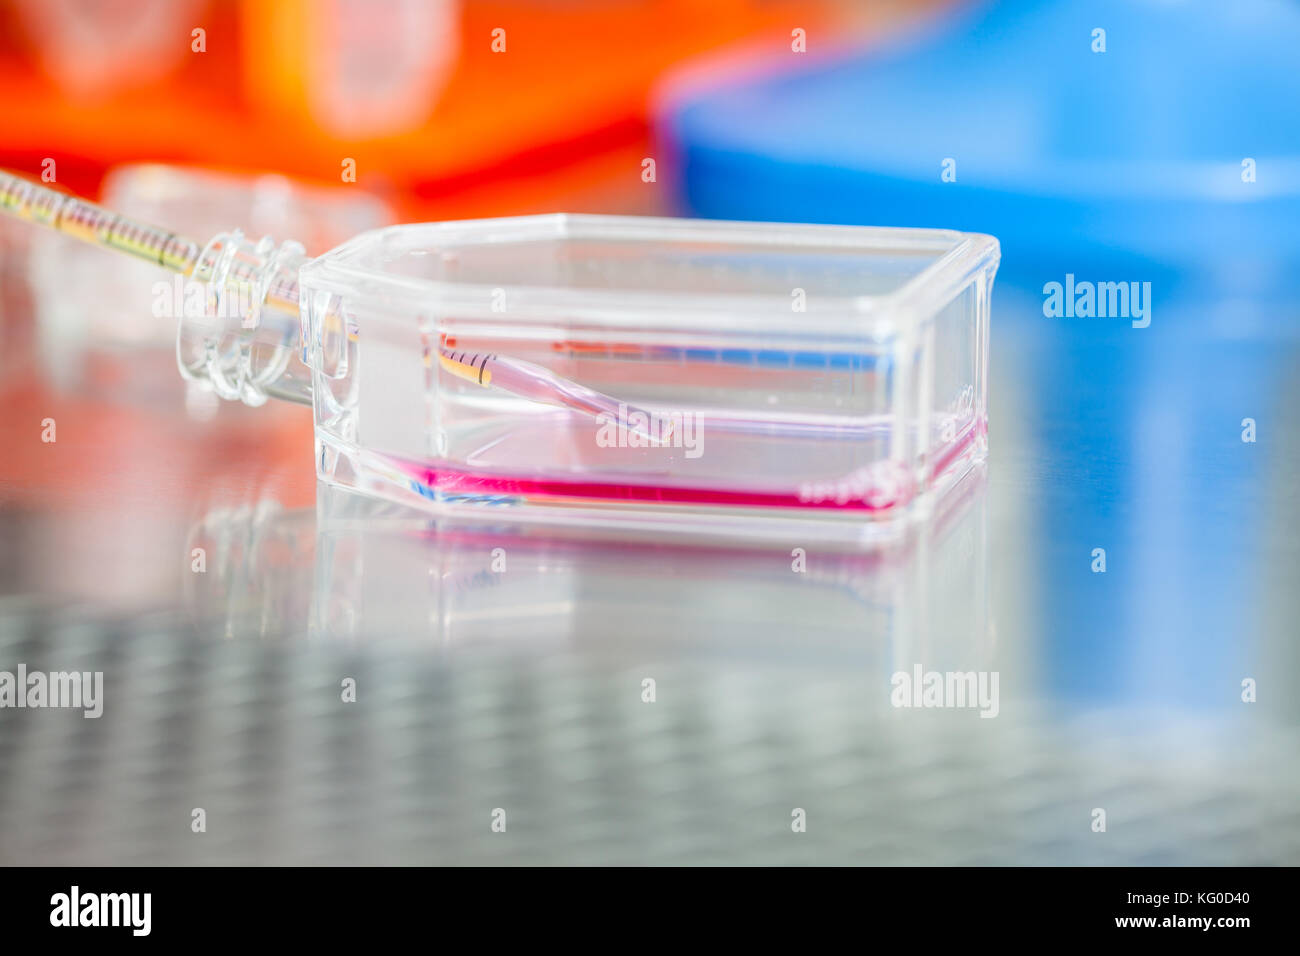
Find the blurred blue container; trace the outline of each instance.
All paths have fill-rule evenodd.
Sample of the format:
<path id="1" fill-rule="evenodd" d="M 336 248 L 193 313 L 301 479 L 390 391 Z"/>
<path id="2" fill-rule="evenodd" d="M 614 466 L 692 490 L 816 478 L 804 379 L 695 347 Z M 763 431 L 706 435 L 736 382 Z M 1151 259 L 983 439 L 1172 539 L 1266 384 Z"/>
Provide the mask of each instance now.
<path id="1" fill-rule="evenodd" d="M 1049 3 L 970 4 L 940 11 L 921 27 L 879 45 L 816 59 L 816 36 L 806 57 L 783 51 L 742 66 L 694 67 L 666 87 L 657 107 L 659 133 L 687 211 L 706 217 L 940 227 L 992 233 L 1001 240 L 1006 281 L 1143 263 L 1144 277 L 1166 280 L 1208 279 L 1217 289 L 1258 289 L 1286 281 L 1300 256 L 1300 5 L 1280 1 L 1073 0 Z"/>

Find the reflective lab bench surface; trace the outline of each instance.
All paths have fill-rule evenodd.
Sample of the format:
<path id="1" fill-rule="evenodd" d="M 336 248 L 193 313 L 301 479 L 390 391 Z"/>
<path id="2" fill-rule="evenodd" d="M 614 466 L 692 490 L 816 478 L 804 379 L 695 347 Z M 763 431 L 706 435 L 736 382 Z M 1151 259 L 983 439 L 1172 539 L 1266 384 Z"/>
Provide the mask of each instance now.
<path id="1" fill-rule="evenodd" d="M 969 477 L 931 520 L 891 546 L 851 552 L 807 546 L 804 571 L 786 548 L 595 540 L 522 532 L 508 521 L 455 525 L 315 485 L 308 410 L 213 408 L 172 381 L 167 354 L 95 354 L 52 360 L 12 302 L 5 317 L 6 462 L 0 473 L 0 669 L 103 671 L 104 712 L 0 710 L 0 864 L 511 863 L 1211 864 L 1300 863 L 1300 704 L 1290 690 L 1300 676 L 1300 583 L 1296 338 L 1284 331 L 1234 335 L 1212 317 L 1133 330 L 1043 318 L 1039 299 L 1009 291 L 995 299 L 989 467 Z M 996 675 L 996 696 L 932 708 L 907 683 L 930 672 Z M 193 809 L 205 809 L 206 834 L 191 833 Z M 1256 421 L 1256 442 L 1242 441 L 1244 418 Z M 41 441 L 44 420 L 55 420 L 57 441 Z"/>

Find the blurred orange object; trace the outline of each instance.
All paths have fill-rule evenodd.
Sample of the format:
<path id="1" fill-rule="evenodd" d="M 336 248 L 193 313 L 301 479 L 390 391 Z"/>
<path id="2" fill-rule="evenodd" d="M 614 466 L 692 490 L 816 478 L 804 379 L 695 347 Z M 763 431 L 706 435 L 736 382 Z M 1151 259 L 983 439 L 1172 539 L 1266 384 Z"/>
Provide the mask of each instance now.
<path id="1" fill-rule="evenodd" d="M 0 126 L 0 163 L 39 173 L 44 159 L 56 160 L 58 181 L 76 192 L 93 193 L 105 168 L 127 161 L 162 160 L 237 170 L 273 170 L 311 180 L 339 182 L 353 168 L 357 181 L 390 196 L 408 216 L 477 215 L 534 208 L 548 192 L 546 177 L 571 175 L 573 163 L 613 154 L 634 183 L 647 136 L 644 104 L 650 87 L 667 66 L 700 52 L 742 38 L 769 37 L 775 54 L 788 54 L 792 28 L 810 28 L 828 15 L 825 3 L 778 0 L 481 0 L 105 0 L 87 24 L 85 6 L 75 0 L 0 0 L 0 82 L 5 90 L 5 121 Z"/>

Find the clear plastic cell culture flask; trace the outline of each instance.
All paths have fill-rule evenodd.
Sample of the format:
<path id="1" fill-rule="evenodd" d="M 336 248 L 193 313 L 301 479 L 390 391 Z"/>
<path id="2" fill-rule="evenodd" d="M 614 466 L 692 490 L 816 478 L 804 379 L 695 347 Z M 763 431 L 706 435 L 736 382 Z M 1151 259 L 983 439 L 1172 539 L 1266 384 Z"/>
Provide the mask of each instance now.
<path id="1" fill-rule="evenodd" d="M 925 513 L 987 453 L 987 363 L 991 285 L 1000 255 L 995 238 L 946 231 L 556 215 L 391 227 L 366 233 L 301 267 L 302 332 L 311 371 L 319 477 L 328 482 L 438 510 L 510 509 L 511 518 L 572 525 L 755 537 L 807 535 L 865 542 Z"/>
<path id="2" fill-rule="evenodd" d="M 993 237 L 949 231 L 559 215 L 398 226 L 367 231 L 313 260 L 295 242 L 250 241 L 236 230 L 201 243 L 0 172 L 0 210 L 174 272 L 177 364 L 183 377 L 253 406 L 275 397 L 313 405 L 318 476 L 326 482 L 432 511 L 588 529 L 862 543 L 890 535 L 921 516 L 987 456 L 987 371 L 991 290 L 1000 250 Z"/>

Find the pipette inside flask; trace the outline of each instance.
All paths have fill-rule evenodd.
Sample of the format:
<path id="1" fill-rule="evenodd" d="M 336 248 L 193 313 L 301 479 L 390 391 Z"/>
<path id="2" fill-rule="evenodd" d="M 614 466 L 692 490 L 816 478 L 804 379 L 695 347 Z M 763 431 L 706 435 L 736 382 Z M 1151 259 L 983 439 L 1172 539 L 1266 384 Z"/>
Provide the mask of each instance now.
<path id="1" fill-rule="evenodd" d="M 203 245 L 166 229 L 141 222 L 8 173 L 0 172 L 0 209 L 16 218 L 47 227 L 82 241 L 144 260 L 176 275 L 202 283 L 202 305 L 194 308 L 190 295 L 175 296 L 178 366 L 184 378 L 208 384 L 223 398 L 257 406 L 271 397 L 311 405 L 311 371 L 303 364 L 312 345 L 300 321 L 302 310 L 299 270 L 309 260 L 300 244 L 290 241 L 277 245 L 269 237 L 253 243 L 237 231 L 218 234 Z M 527 400 L 615 421 L 653 445 L 671 439 L 672 425 L 649 427 L 658 417 L 556 374 L 536 364 L 498 354 L 452 348 L 443 335 L 438 344 L 438 364 L 449 373 L 485 389 L 498 389 Z M 351 336 L 346 317 L 336 309 L 320 318 L 328 335 Z"/>

